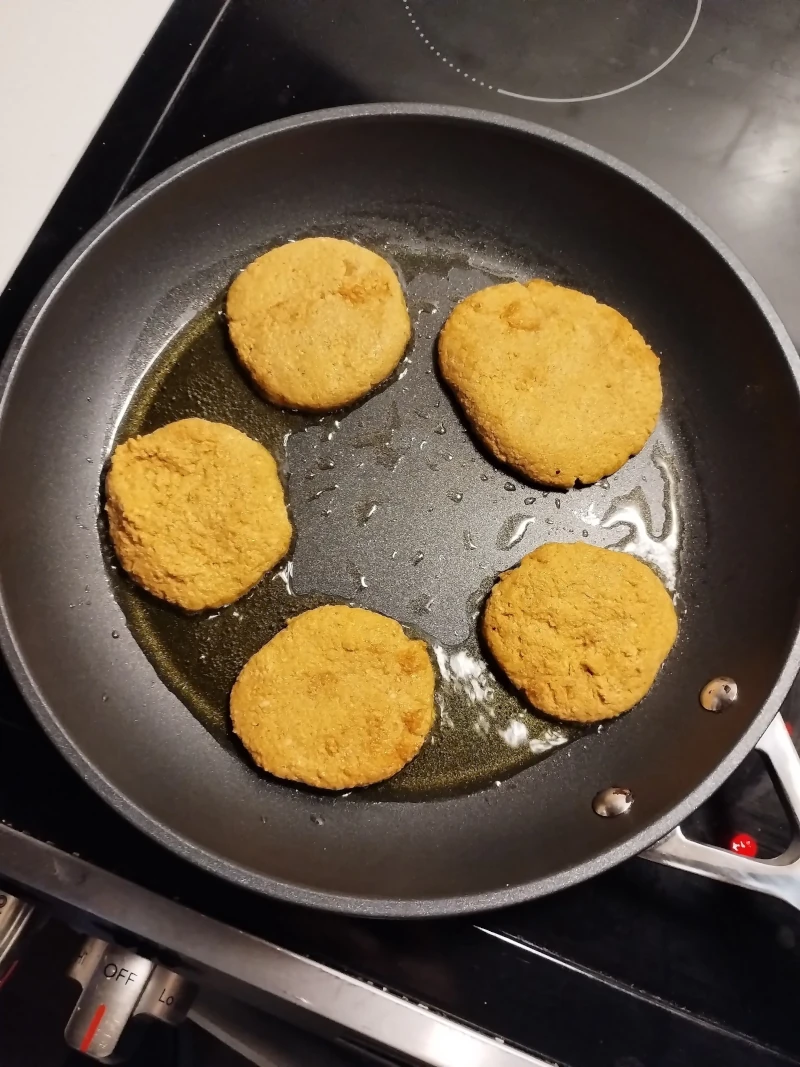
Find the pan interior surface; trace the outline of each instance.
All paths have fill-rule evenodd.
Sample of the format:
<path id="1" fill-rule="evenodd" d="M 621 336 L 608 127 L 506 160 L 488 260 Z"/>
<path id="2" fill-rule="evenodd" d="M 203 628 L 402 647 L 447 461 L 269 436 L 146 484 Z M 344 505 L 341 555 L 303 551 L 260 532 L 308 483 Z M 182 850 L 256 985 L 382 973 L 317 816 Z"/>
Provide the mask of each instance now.
<path id="1" fill-rule="evenodd" d="M 488 284 L 530 276 L 531 265 L 503 263 L 477 264 L 443 241 L 435 257 L 381 235 L 381 223 L 361 221 L 356 237 L 389 258 L 404 281 L 416 334 L 400 369 L 380 391 L 353 409 L 322 417 L 281 410 L 261 400 L 239 369 L 228 338 L 221 297 L 189 324 L 161 354 L 132 399 L 116 438 L 149 432 L 179 418 L 201 417 L 228 422 L 263 444 L 280 460 L 297 537 L 289 559 L 246 596 L 223 610 L 189 616 L 143 593 L 121 575 L 109 546 L 115 591 L 137 640 L 161 677 L 221 744 L 232 745 L 227 706 L 231 687 L 244 663 L 296 613 L 333 601 L 367 607 L 396 617 L 415 635 L 427 640 L 438 667 L 437 724 L 420 754 L 391 780 L 353 795 L 355 799 L 430 799 L 497 784 L 587 731 L 574 724 L 559 724 L 538 716 L 487 661 L 476 631 L 479 612 L 496 575 L 544 541 L 587 539 L 596 544 L 618 544 L 654 565 L 671 590 L 676 591 L 682 527 L 677 467 L 688 468 L 666 424 L 618 478 L 575 493 L 550 492 L 529 486 L 481 452 L 435 372 L 434 342 L 453 300 Z"/>
<path id="2" fill-rule="evenodd" d="M 427 373 L 432 366 L 430 330 L 418 330 L 418 341 L 390 385 L 356 409 L 322 418 L 283 411 L 260 399 L 234 363 L 219 300 L 191 323 L 164 352 L 133 399 L 118 436 L 146 433 L 178 418 L 201 417 L 228 422 L 268 447 L 280 462 L 297 537 L 289 558 L 242 599 L 222 610 L 189 616 L 145 594 L 121 574 L 109 546 L 114 588 L 135 637 L 162 678 L 220 743 L 242 752 L 229 730 L 228 701 L 233 682 L 248 659 L 296 614 L 329 602 L 352 603 L 396 616 L 412 635 L 425 639 L 438 666 L 437 723 L 419 755 L 390 781 L 353 793 L 353 799 L 426 799 L 493 785 L 581 734 L 580 728 L 552 723 L 536 716 L 490 668 L 476 639 L 475 618 L 492 579 L 478 562 L 469 570 L 476 587 L 470 592 L 450 589 L 463 556 L 487 551 L 523 549 L 537 521 L 531 501 L 540 497 L 478 455 L 435 377 Z M 479 525 L 476 513 L 508 485 L 521 494 L 513 514 L 495 529 Z M 466 512 L 464 529 L 449 538 L 442 528 L 442 510 L 450 527 Z"/>
<path id="3" fill-rule="evenodd" d="M 175 173 L 119 214 L 64 276 L 23 338 L 0 414 L 0 492 L 15 503 L 0 528 L 0 579 L 12 661 L 44 726 L 111 802 L 166 844 L 240 883 L 307 903 L 380 914 L 421 914 L 508 902 L 559 887 L 641 847 L 652 827 L 708 780 L 750 726 L 775 685 L 795 637 L 800 571 L 791 532 L 800 520 L 800 476 L 790 458 L 800 427 L 796 383 L 783 345 L 742 278 L 703 235 L 645 186 L 560 141 L 487 119 L 387 112 L 269 127 Z M 635 324 L 661 358 L 665 400 L 658 429 L 642 454 L 599 485 L 558 494 L 525 485 L 478 449 L 434 371 L 434 340 L 451 307 L 466 294 L 498 280 L 539 276 L 574 286 L 617 308 Z M 349 795 L 325 796 L 270 780 L 250 766 L 227 737 L 226 692 L 241 665 L 292 613 L 329 600 L 357 603 L 397 618 L 438 650 L 440 724 L 416 762 L 389 784 Z M 97 490 L 114 441 L 192 413 L 229 422 L 270 446 L 281 464 L 297 534 L 288 565 L 216 617 L 185 619 L 112 572 Z M 544 541 L 585 539 L 646 558 L 675 591 L 682 632 L 653 689 L 637 709 L 599 732 L 572 734 L 527 712 L 486 667 L 474 637 L 474 617 L 495 576 Z M 257 254 L 283 240 L 318 233 L 349 237 L 385 255 L 401 274 L 414 324 L 413 345 L 391 381 L 353 409 L 320 419 L 279 412 L 258 398 L 240 374 L 226 344 L 219 300 L 232 276 Z M 702 713 L 696 694 L 718 673 L 736 677 L 742 698 L 725 716 Z M 590 809 L 593 794 L 609 785 L 629 786 L 637 801 L 625 819 L 601 820 Z"/>

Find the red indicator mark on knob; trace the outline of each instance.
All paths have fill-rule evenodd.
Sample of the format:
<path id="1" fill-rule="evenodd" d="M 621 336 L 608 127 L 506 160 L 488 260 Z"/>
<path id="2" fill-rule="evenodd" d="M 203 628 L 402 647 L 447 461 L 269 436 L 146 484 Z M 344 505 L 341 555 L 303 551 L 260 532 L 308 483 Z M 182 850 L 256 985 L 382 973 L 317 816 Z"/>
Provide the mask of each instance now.
<path id="1" fill-rule="evenodd" d="M 80 1052 L 87 1052 L 99 1026 L 106 1009 L 104 1004 L 100 1004 L 97 1008 L 88 1026 L 80 1045 Z"/>
<path id="2" fill-rule="evenodd" d="M 13 961 L 5 972 L 0 977 L 0 990 L 9 981 L 19 963 L 19 959 Z"/>

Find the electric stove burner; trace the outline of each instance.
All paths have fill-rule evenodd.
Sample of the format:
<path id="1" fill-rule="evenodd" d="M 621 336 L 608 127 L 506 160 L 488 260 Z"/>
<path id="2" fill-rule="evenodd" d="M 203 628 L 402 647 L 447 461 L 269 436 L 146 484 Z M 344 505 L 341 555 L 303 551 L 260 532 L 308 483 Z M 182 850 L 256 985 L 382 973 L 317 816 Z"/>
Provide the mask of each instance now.
<path id="1" fill-rule="evenodd" d="M 800 254 L 800 0 L 705 0 L 601 0 L 330 0 L 174 0 L 167 18 L 0 302 L 0 351 L 57 261 L 113 202 L 182 157 L 241 130 L 298 112 L 363 102 L 412 101 L 481 107 L 552 126 L 642 170 L 705 219 L 754 273 L 794 336 L 800 339 L 800 311 L 795 282 Z M 673 1067 L 677 1062 L 746 1067 L 800 1067 L 796 998 L 800 975 L 800 912 L 780 900 L 637 859 L 555 895 L 477 918 L 386 923 L 300 910 L 255 896 L 164 851 L 100 801 L 63 760 L 36 724 L 0 663 L 0 888 L 59 901 L 89 930 L 106 937 L 113 926 L 132 942 L 196 944 L 197 980 L 219 988 L 239 962 L 230 940 L 246 936 L 234 993 L 245 979 L 280 986 L 273 953 L 257 964 L 268 942 L 358 980 L 386 990 L 508 1042 L 497 1049 L 522 1049 L 570 1067 Z M 713 844 L 763 861 L 780 857 L 793 840 L 794 826 L 756 751 L 683 826 L 688 843 Z M 800 740 L 800 682 L 782 709 Z M 8 1001 L 25 972 L 26 962 L 0 997 Z M 467 1049 L 448 1046 L 453 1062 L 467 1062 Z M 371 1027 L 384 1017 L 359 1008 Z"/>
<path id="2" fill-rule="evenodd" d="M 675 0 L 668 4 L 655 0 L 506 0 L 501 4 L 487 4 L 482 0 L 400 0 L 421 42 L 456 76 L 501 95 L 534 102 L 571 103 L 601 99 L 635 87 L 655 76 L 674 60 L 689 41 L 699 17 L 703 0 Z"/>

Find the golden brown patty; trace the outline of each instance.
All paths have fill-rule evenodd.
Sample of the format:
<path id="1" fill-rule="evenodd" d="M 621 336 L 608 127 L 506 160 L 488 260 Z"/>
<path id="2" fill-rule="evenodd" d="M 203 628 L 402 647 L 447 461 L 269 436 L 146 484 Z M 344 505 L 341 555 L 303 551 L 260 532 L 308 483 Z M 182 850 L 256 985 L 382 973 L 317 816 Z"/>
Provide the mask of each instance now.
<path id="1" fill-rule="evenodd" d="M 233 688 L 230 703 L 233 728 L 257 764 L 276 776 L 327 789 L 344 789 L 378 782 L 395 774 L 418 753 L 434 721 L 434 672 L 424 642 L 407 638 L 398 622 L 364 609 L 327 605 L 297 616 L 246 663 Z"/>
<path id="2" fill-rule="evenodd" d="M 191 612 L 230 604 L 252 587 L 288 550 L 292 533 L 275 461 L 265 448 L 228 425 L 191 418 L 172 423 L 145 436 L 131 438 L 115 449 L 106 481 L 107 511 L 111 536 L 118 556 L 125 570 L 148 591 Z"/>
<path id="3" fill-rule="evenodd" d="M 285 407 L 321 411 L 343 407 L 367 393 L 395 369 L 410 339 L 410 321 L 400 284 L 390 265 L 378 255 L 351 242 L 330 238 L 309 238 L 274 248 L 250 264 L 232 283 L 226 300 L 230 335 L 241 361 L 268 400 Z"/>
<path id="4" fill-rule="evenodd" d="M 517 568 L 504 573 L 489 595 L 482 621 L 483 633 L 494 657 L 515 686 L 522 690 L 534 706 L 558 719 L 588 722 L 614 717 L 636 705 L 646 694 L 677 636 L 677 616 L 669 595 L 653 570 L 627 553 L 589 546 L 585 543 L 544 545 L 525 557 Z"/>
<path id="5" fill-rule="evenodd" d="M 582 293 L 536 279 L 525 285 L 515 282 L 494 286 L 471 295 L 456 306 L 441 332 L 438 349 L 441 372 L 454 391 L 470 422 L 491 452 L 535 482 L 562 487 L 591 483 L 617 470 L 644 446 L 656 423 L 662 398 L 658 359 L 635 328 L 617 311 Z"/>

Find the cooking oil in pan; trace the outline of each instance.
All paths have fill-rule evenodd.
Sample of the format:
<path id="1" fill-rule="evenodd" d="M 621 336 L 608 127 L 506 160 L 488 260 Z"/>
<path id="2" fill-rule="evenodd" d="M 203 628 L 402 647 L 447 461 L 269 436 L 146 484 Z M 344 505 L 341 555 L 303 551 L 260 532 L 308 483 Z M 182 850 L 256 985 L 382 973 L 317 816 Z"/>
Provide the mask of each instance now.
<path id="1" fill-rule="evenodd" d="M 629 532 L 625 538 L 615 546 L 635 556 L 652 566 L 660 575 L 670 593 L 675 594 L 678 576 L 681 523 L 678 503 L 677 476 L 669 460 L 660 447 L 656 445 L 653 449 L 653 464 L 661 476 L 663 487 L 663 516 L 660 533 L 655 534 L 650 504 L 641 486 L 634 487 L 629 494 L 613 502 L 600 523 L 603 528 L 612 530 L 617 527 L 628 527 Z"/>
<path id="2" fill-rule="evenodd" d="M 475 447 L 432 369 L 432 346 L 451 304 L 454 271 L 465 287 L 478 288 L 481 280 L 448 263 L 435 266 L 406 254 L 402 264 L 416 337 L 406 359 L 387 385 L 353 410 L 321 417 L 282 411 L 261 400 L 240 370 L 228 342 L 221 299 L 191 322 L 162 354 L 134 396 L 118 434 L 119 441 L 191 415 L 231 424 L 270 449 L 282 470 L 296 535 L 289 558 L 233 606 L 191 617 L 147 595 L 112 567 L 112 582 L 133 634 L 163 681 L 222 745 L 236 746 L 228 721 L 228 694 L 243 664 L 296 614 L 328 602 L 353 603 L 397 617 L 411 635 L 426 639 L 437 668 L 437 723 L 418 756 L 392 780 L 352 794 L 353 798 L 411 800 L 465 792 L 499 783 L 583 733 L 579 727 L 556 724 L 537 716 L 487 664 L 474 631 L 479 608 L 496 574 L 545 541 L 579 539 L 582 529 L 600 544 L 619 542 L 618 522 L 630 530 L 621 547 L 649 559 L 674 587 L 679 531 L 676 514 L 654 540 L 646 495 L 639 498 L 629 472 L 621 487 L 628 494 L 612 506 L 602 486 L 580 491 L 579 508 L 558 507 L 569 495 L 542 492 L 511 480 Z M 102 530 L 109 563 L 114 554 Z"/>

